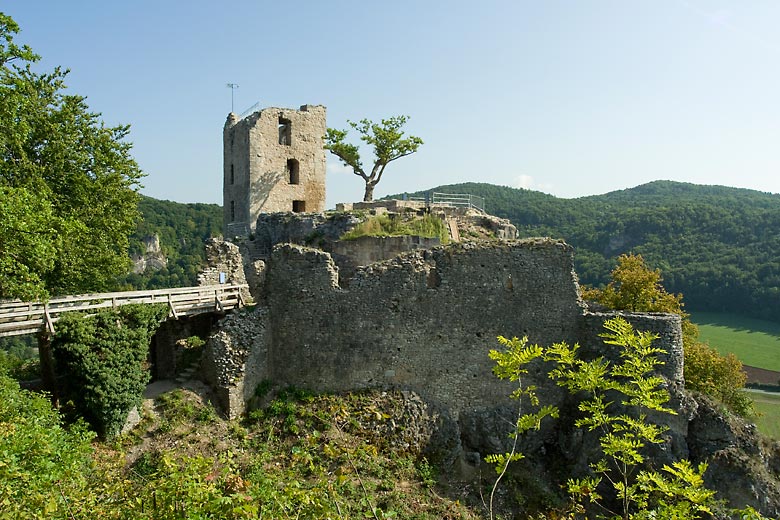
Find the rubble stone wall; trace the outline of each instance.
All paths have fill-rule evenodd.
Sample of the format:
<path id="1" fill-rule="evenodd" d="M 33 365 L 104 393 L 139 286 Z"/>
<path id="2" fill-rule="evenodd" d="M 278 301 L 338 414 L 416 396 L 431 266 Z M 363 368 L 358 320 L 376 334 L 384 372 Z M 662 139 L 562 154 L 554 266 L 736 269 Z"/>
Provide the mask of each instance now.
<path id="1" fill-rule="evenodd" d="M 281 385 L 290 384 L 318 391 L 346 391 L 362 388 L 392 386 L 412 389 L 456 415 L 506 404 L 511 385 L 494 377 L 488 351 L 498 347 L 496 336 L 527 336 L 531 342 L 547 345 L 561 341 L 580 344 L 593 355 L 611 355 L 599 337 L 605 321 L 615 313 L 589 314 L 579 295 L 571 246 L 548 238 L 521 241 L 469 242 L 407 252 L 392 259 L 359 267 L 345 282 L 330 252 L 299 245 L 283 244 L 275 246 L 265 273 L 264 296 L 258 312 L 245 314 L 212 338 L 216 349 L 213 360 L 243 352 L 236 362 L 218 362 L 233 367 L 230 377 L 210 376 L 209 380 L 233 396 L 223 401 L 232 416 L 244 410 L 239 395 L 249 396 L 254 386 L 266 377 Z M 679 318 L 672 315 L 626 315 L 637 328 L 659 333 L 661 346 L 669 352 L 662 369 L 670 383 L 682 385 L 682 349 Z M 537 378 L 544 401 L 555 402 L 561 398 L 560 390 L 544 377 Z M 255 341 L 252 334 L 241 333 L 239 323 L 254 320 L 262 333 L 262 339 Z M 214 244 L 220 266 L 237 266 Z M 234 258 L 241 258 L 234 246 L 229 250 Z"/>
<path id="2" fill-rule="evenodd" d="M 404 254 L 392 260 L 359 268 L 346 287 L 340 288 L 338 271 L 329 253 L 290 244 L 276 247 L 270 260 L 266 286 L 272 338 L 269 359 L 273 380 L 319 390 L 338 391 L 385 385 L 408 387 L 454 411 L 493 406 L 506 400 L 510 386 L 492 376 L 488 350 L 497 346 L 496 336 L 528 336 L 531 341 L 546 344 L 558 341 L 576 341 L 584 307 L 579 298 L 571 247 L 559 241 L 543 239 L 512 243 L 460 244 Z"/>

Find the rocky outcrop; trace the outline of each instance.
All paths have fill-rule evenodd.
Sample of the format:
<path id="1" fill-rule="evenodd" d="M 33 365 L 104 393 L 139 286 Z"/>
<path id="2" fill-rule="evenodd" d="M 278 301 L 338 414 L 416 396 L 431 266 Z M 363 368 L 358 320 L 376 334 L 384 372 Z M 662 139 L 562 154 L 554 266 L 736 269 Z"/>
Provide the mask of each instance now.
<path id="1" fill-rule="evenodd" d="M 697 394 L 695 400 L 697 405 L 690 421 L 687 441 L 691 462 L 707 462 L 708 469 L 705 475 L 705 484 L 710 488 L 718 491 L 718 498 L 727 500 L 731 504 L 743 506 L 750 505 L 771 518 L 780 518 L 780 442 L 767 439 L 759 434 L 755 425 L 725 411 L 721 405 L 706 396 Z"/>
<path id="2" fill-rule="evenodd" d="M 142 240 L 145 250 L 143 254 L 135 254 L 131 255 L 131 259 L 133 266 L 131 271 L 135 274 L 139 274 L 148 271 L 157 271 L 167 266 L 167 259 L 163 253 L 161 247 L 159 235 L 154 234 L 143 237 Z"/>
<path id="3" fill-rule="evenodd" d="M 512 240 L 518 238 L 517 228 L 507 219 L 501 218 L 471 209 L 455 208 L 448 213 L 457 223 L 461 240 L 478 239 L 489 239 Z"/>

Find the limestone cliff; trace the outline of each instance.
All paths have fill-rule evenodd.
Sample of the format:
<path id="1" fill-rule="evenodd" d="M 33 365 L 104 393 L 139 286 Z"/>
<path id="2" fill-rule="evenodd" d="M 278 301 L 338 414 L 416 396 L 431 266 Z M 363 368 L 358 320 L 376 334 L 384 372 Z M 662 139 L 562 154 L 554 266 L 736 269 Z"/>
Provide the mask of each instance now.
<path id="1" fill-rule="evenodd" d="M 167 259 L 162 251 L 160 243 L 160 239 L 158 235 L 148 235 L 142 238 L 142 242 L 144 247 L 144 252 L 141 254 L 136 253 L 131 255 L 131 259 L 133 266 L 131 271 L 135 274 L 139 274 L 148 271 L 157 271 L 167 266 Z"/>

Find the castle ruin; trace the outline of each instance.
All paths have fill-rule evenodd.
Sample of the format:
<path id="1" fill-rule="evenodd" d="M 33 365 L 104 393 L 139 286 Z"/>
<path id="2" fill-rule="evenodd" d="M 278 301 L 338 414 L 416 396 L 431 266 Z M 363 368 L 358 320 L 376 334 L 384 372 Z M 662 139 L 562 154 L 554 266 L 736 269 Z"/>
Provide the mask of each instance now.
<path id="1" fill-rule="evenodd" d="M 319 105 L 302 105 L 299 110 L 271 107 L 262 109 L 243 118 L 234 113 L 229 114 L 223 130 L 223 208 L 224 224 L 223 233 L 225 237 L 248 236 L 253 232 L 260 213 L 281 212 L 321 212 L 325 210 L 325 156 L 323 139 L 326 131 L 326 107 Z"/>
<path id="2" fill-rule="evenodd" d="M 547 345 L 560 341 L 580 344 L 582 356 L 616 361 L 618 352 L 600 338 L 605 320 L 621 315 L 638 330 L 656 333 L 663 363 L 658 370 L 679 414 L 650 417 L 667 428 L 662 445 L 652 447 L 650 455 L 659 466 L 683 458 L 712 465 L 704 483 L 732 504 L 749 504 L 769 514 L 780 514 L 779 449 L 759 443 L 755 429 L 720 413 L 718 404 L 684 390 L 681 317 L 668 314 L 626 314 L 594 311 L 582 300 L 571 245 L 547 238 L 515 240 L 517 230 L 508 222 L 479 214 L 488 239 L 460 241 L 464 231 L 450 227 L 450 245 L 391 247 L 385 236 L 340 248 L 339 237 L 360 220 L 347 209 L 324 216 L 325 160 L 322 137 L 325 132 L 325 107 L 305 106 L 299 110 L 268 108 L 242 119 L 231 113 L 224 129 L 225 162 L 224 183 L 225 237 L 252 236 L 238 245 L 216 241 L 207 245 L 212 277 L 225 272 L 230 280 L 248 280 L 257 304 L 253 311 L 229 314 L 208 339 L 200 375 L 211 385 L 228 416 L 235 417 L 261 403 L 257 390 L 270 382 L 278 389 L 290 385 L 320 392 L 345 392 L 366 389 L 397 389 L 423 399 L 427 419 L 437 426 L 429 441 L 438 459 L 477 472 L 484 454 L 506 452 L 518 408 L 508 397 L 514 386 L 493 376 L 488 350 L 496 347 L 496 336 L 527 336 L 532 343 Z M 550 469 L 579 475 L 587 471 L 588 454 L 597 448 L 596 436 L 572 427 L 577 401 L 551 382 L 542 363 L 535 363 L 524 380 L 536 386 L 542 404 L 554 404 L 564 411 L 562 418 L 523 438 L 520 449 L 528 455 L 529 468 L 554 485 Z M 415 208 L 390 208 L 392 201 L 382 201 L 382 207 L 365 208 L 362 212 L 409 212 Z M 761 463 L 746 463 L 748 452 Z M 455 223 L 457 215 L 443 215 Z"/>

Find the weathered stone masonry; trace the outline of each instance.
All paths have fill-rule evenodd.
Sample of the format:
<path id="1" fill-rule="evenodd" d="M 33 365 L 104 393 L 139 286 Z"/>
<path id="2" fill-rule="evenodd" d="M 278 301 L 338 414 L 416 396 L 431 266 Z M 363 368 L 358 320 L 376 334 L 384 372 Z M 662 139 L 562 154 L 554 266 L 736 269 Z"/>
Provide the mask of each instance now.
<path id="1" fill-rule="evenodd" d="M 326 108 L 319 105 L 302 105 L 299 110 L 270 107 L 256 112 L 242 119 L 237 114 L 229 113 L 223 132 L 224 161 L 223 192 L 224 236 L 229 237 L 249 235 L 254 229 L 260 212 L 320 212 L 325 210 L 325 158 L 323 144 L 326 127 Z"/>
<path id="2" fill-rule="evenodd" d="M 263 330 L 261 334 L 242 334 L 244 346 L 229 347 L 230 334 L 217 340 L 219 352 L 232 349 L 242 352 L 238 362 L 227 363 L 232 368 L 216 367 L 208 378 L 218 386 L 231 415 L 242 412 L 256 385 L 265 379 L 322 391 L 345 391 L 371 387 L 392 386 L 413 389 L 427 399 L 449 410 L 454 416 L 506 404 L 511 386 L 493 377 L 487 351 L 497 347 L 496 336 L 528 336 L 530 341 L 545 345 L 560 341 L 579 342 L 591 352 L 601 352 L 605 347 L 597 335 L 602 332 L 601 323 L 615 314 L 589 314 L 581 300 L 573 264 L 572 248 L 559 240 L 537 239 L 524 241 L 458 244 L 402 254 L 391 260 L 360 267 L 345 286 L 329 253 L 291 244 L 277 245 L 269 259 L 264 289 L 265 299 L 261 312 L 243 317 L 259 323 L 243 327 Z M 670 359 L 665 368 L 668 379 L 682 382 L 679 317 L 663 315 L 633 317 L 661 334 Z M 537 383 L 545 389 L 546 400 L 559 400 L 560 391 L 542 376 Z M 231 327 L 241 329 L 240 320 L 233 320 Z"/>
<path id="3" fill-rule="evenodd" d="M 389 261 L 359 269 L 345 289 L 339 289 L 336 267 L 327 253 L 291 245 L 277 246 L 271 258 L 267 284 L 273 345 L 269 361 L 274 381 L 307 386 L 316 390 L 340 391 L 387 384 L 411 388 L 453 411 L 491 406 L 507 395 L 506 386 L 493 377 L 487 351 L 495 346 L 496 335 L 528 335 L 533 342 L 575 341 L 579 316 L 583 313 L 572 268 L 570 247 L 560 242 L 541 240 L 519 244 L 459 245 L 405 254 Z"/>

